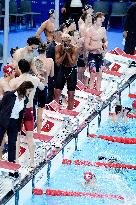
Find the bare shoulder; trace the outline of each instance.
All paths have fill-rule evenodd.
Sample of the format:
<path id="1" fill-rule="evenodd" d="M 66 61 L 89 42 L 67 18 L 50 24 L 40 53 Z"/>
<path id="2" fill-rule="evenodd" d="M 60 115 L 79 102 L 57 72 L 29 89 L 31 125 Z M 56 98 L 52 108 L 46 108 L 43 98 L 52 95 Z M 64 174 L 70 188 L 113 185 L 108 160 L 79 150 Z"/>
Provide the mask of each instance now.
<path id="1" fill-rule="evenodd" d="M 2 78 L 4 77 L 0 78 L 0 85 L 2 83 L 4 78 Z"/>
<path id="2" fill-rule="evenodd" d="M 48 23 L 48 20 L 44 21 L 41 25 L 42 27 L 45 26 L 46 27 Z"/>
<path id="3" fill-rule="evenodd" d="M 9 81 L 10 83 L 14 83 L 18 82 L 20 78 L 19 77 L 15 77 L 17 78 L 14 78 Z"/>
<path id="4" fill-rule="evenodd" d="M 13 59 L 16 58 L 18 58 L 25 50 L 25 48 L 21 48 L 17 49 L 13 55 Z"/>
<path id="5" fill-rule="evenodd" d="M 72 49 L 74 53 L 78 53 L 80 49 L 79 48 L 78 46 L 73 45 Z"/>
<path id="6" fill-rule="evenodd" d="M 58 51 L 59 52 L 61 50 L 62 46 L 63 45 L 59 44 L 55 46 L 55 51 L 57 52 Z"/>

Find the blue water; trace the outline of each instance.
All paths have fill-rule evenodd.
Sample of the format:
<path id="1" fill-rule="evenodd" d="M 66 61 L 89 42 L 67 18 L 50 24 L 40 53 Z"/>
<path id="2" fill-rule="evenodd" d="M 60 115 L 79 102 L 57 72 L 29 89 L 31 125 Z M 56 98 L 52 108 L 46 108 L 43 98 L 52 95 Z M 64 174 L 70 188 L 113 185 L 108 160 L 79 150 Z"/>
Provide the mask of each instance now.
<path id="1" fill-rule="evenodd" d="M 65 165 L 61 165 L 61 167 L 55 172 L 54 176 L 50 178 L 49 184 L 41 187 L 44 191 L 47 188 L 54 189 L 58 189 L 72 191 L 88 192 L 113 194 L 120 195 L 124 197 L 133 196 L 136 192 L 136 171 L 134 170 L 112 169 L 114 168 L 109 169 L 102 167 L 91 167 L 70 165 L 70 166 Z M 74 152 L 70 159 L 75 160 L 77 159 L 90 161 L 93 162 L 97 161 L 102 162 L 107 162 L 107 159 L 114 158 L 117 163 L 132 164 L 136 164 L 136 156 L 135 152 L 136 148 L 136 145 L 130 145 L 106 141 L 96 138 L 88 138 L 84 136 L 86 138 L 82 145 Z M 23 204 L 33 205 L 64 205 L 99 205 L 103 204 L 107 205 L 122 204 L 124 202 L 113 199 L 99 199 L 83 197 L 48 197 L 44 196 L 34 196 L 28 201 Z M 101 126 L 97 131 L 98 136 L 100 134 L 113 136 L 132 137 L 136 137 L 135 135 L 136 125 L 135 120 L 129 119 L 127 123 L 116 123 L 110 122 L 110 118 L 109 120 Z M 83 173 L 87 171 L 91 171 L 96 177 L 96 182 L 94 188 L 84 188 L 82 184 L 84 180 L 83 177 Z M 123 101 L 123 105 L 126 106 L 131 107 L 133 99 L 128 99 L 127 101 Z M 108 158 L 105 160 L 99 160 L 98 157 L 101 156 Z"/>

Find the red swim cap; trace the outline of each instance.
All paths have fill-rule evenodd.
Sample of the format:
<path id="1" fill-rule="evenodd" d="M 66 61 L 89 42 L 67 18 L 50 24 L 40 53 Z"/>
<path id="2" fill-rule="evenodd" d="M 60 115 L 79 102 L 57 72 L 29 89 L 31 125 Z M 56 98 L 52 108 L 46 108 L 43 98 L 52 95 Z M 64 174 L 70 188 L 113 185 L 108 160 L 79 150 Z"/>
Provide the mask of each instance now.
<path id="1" fill-rule="evenodd" d="M 134 100 L 132 104 L 132 106 L 135 110 L 136 108 L 136 100 Z"/>
<path id="2" fill-rule="evenodd" d="M 7 65 L 3 67 L 3 72 L 8 75 L 12 74 L 13 71 L 15 71 L 15 67 L 14 69 L 11 65 Z"/>
<path id="3" fill-rule="evenodd" d="M 94 179 L 92 178 L 96 176 L 95 175 L 88 171 L 89 172 L 85 172 L 84 174 L 84 178 L 88 184 L 91 180 L 92 179 Z"/>

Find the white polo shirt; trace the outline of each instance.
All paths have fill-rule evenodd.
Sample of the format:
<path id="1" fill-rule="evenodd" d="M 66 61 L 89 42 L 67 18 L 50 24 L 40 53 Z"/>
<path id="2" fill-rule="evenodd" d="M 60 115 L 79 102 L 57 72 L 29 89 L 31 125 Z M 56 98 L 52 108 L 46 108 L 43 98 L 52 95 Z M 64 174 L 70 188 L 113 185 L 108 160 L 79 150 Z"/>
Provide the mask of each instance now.
<path id="1" fill-rule="evenodd" d="M 81 0 L 72 0 L 71 3 L 70 7 L 82 7 L 82 5 Z"/>
<path id="2" fill-rule="evenodd" d="M 19 112 L 24 109 L 24 98 L 20 100 L 19 101 L 18 94 L 19 93 L 15 92 L 16 97 L 17 95 L 14 106 L 12 110 L 11 117 L 9 118 L 18 119 L 19 119 Z"/>

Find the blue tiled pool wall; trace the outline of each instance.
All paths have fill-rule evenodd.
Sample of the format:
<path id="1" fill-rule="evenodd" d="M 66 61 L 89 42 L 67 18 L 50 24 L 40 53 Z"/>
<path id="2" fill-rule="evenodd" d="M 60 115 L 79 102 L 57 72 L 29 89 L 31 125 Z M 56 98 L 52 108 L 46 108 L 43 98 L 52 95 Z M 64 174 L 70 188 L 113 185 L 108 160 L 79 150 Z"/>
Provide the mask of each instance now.
<path id="1" fill-rule="evenodd" d="M 50 179 L 58 169 L 60 166 L 63 158 L 70 158 L 70 157 L 73 153 L 75 151 L 75 147 L 77 146 L 77 150 L 81 145 L 84 141 L 85 143 L 88 132 L 91 133 L 96 133 L 96 132 L 101 124 L 102 126 L 108 118 L 109 116 L 109 110 L 114 111 L 114 108 L 115 100 L 114 100 L 103 110 L 99 113 L 99 115 L 94 118 L 78 135 L 78 141 L 74 141 L 76 140 L 74 138 L 70 143 L 66 145 L 64 149 L 56 156 L 43 167 L 40 172 L 37 173 L 20 191 L 15 193 L 15 196 L 11 198 L 11 199 L 8 203 L 7 201 L 7 205 L 13 205 L 15 201 L 15 205 L 25 205 L 24 200 L 26 201 L 30 199 L 32 196 L 32 188 L 36 187 L 40 187 L 40 188 L 46 184 L 47 182 L 47 185 Z M 122 103 L 125 102 L 124 99 L 128 99 L 128 95 L 129 93 L 133 93 L 135 92 L 136 80 L 135 81 L 121 93 L 121 97 Z M 77 145 L 75 144 L 76 142 L 77 144 Z M 100 118 L 101 115 L 101 120 Z M 25 200 L 24 198 L 25 195 Z"/>

